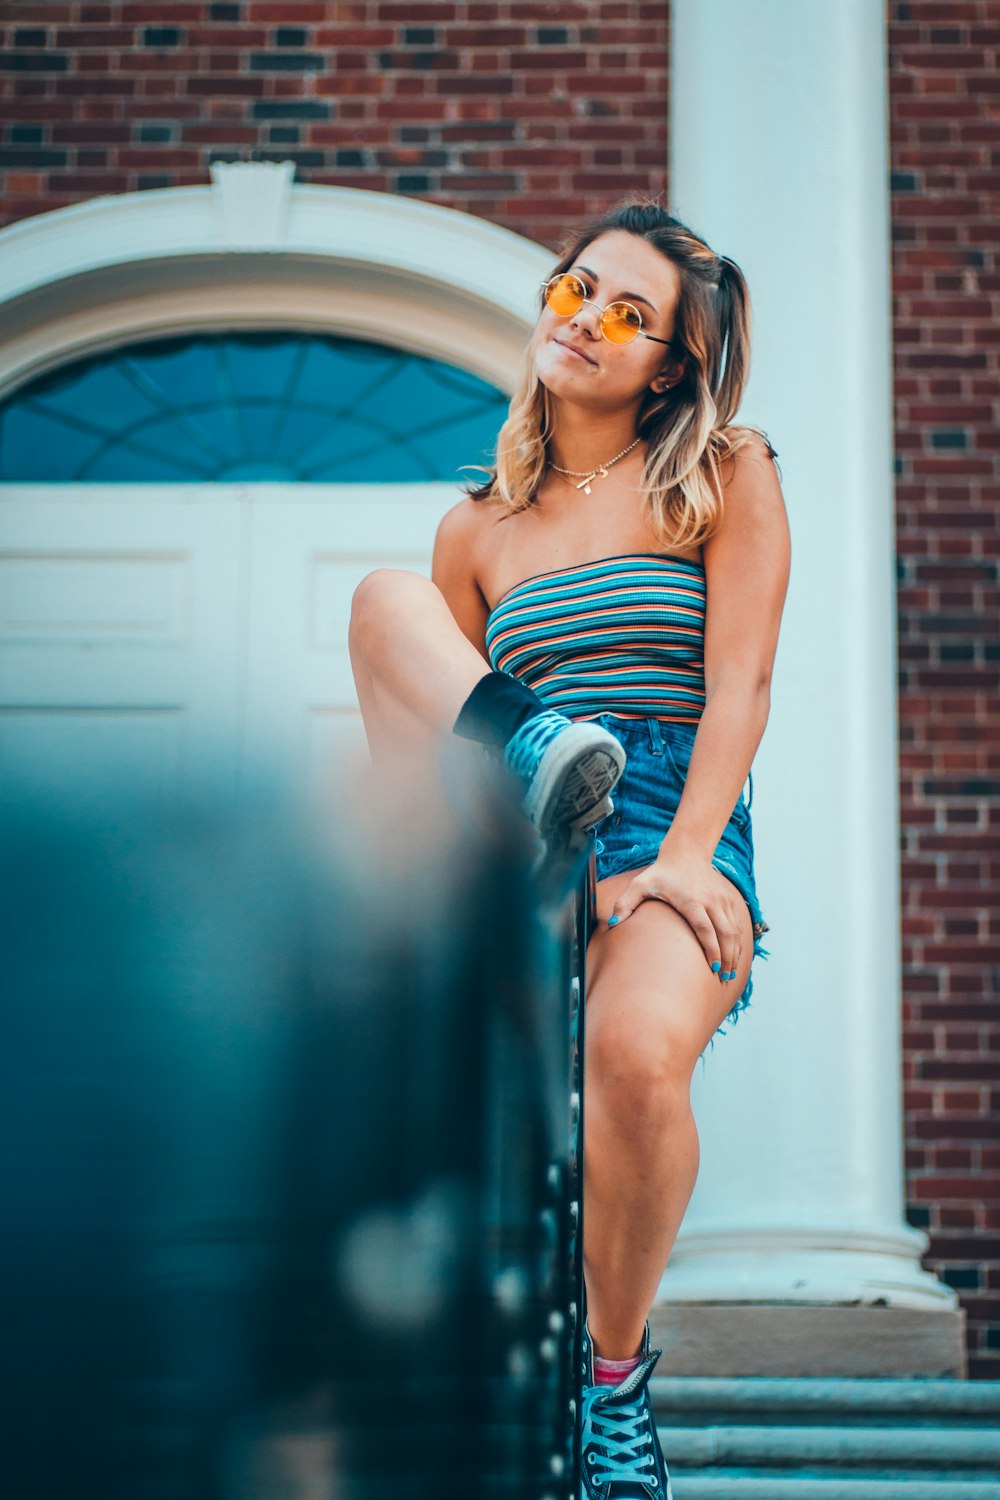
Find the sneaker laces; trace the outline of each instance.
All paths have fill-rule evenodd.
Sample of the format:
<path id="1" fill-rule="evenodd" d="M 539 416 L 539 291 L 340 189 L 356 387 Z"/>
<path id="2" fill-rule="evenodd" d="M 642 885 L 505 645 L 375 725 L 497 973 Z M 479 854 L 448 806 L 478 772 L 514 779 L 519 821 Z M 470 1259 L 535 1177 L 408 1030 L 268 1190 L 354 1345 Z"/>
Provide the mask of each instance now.
<path id="1" fill-rule="evenodd" d="M 656 1468 L 652 1447 L 653 1437 L 644 1386 L 630 1399 L 615 1401 L 609 1387 L 596 1385 L 584 1390 L 584 1420 L 589 1421 L 592 1441 L 605 1449 L 603 1453 L 588 1452 L 588 1470 L 592 1482 L 596 1487 L 615 1480 L 657 1484 Z"/>
<path id="2" fill-rule="evenodd" d="M 523 723 L 509 741 L 505 751 L 505 759 L 508 769 L 527 783 L 532 777 L 544 752 L 554 737 L 572 723 L 566 716 L 553 710 L 544 710 Z"/>

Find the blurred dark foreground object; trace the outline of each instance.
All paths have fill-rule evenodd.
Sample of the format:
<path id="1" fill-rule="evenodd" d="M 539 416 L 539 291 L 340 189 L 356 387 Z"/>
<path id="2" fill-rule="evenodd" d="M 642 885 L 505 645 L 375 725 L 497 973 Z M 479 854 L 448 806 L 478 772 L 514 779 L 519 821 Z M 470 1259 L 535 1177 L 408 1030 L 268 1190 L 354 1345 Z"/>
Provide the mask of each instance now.
<path id="1" fill-rule="evenodd" d="M 183 802 L 115 796 L 73 802 L 8 779 L 0 808 L 3 1035 L 1 1052 L 4 1492 L 15 1500 L 417 1500 L 568 1497 L 572 1466 L 567 1311 L 573 1292 L 567 1224 L 569 1097 L 565 890 L 543 890 L 531 873 L 534 839 L 501 780 L 485 788 L 494 814 L 464 837 L 457 826 L 419 859 L 373 860 L 364 827 L 340 814 L 336 831 L 265 797 L 235 800 L 213 787 Z"/>

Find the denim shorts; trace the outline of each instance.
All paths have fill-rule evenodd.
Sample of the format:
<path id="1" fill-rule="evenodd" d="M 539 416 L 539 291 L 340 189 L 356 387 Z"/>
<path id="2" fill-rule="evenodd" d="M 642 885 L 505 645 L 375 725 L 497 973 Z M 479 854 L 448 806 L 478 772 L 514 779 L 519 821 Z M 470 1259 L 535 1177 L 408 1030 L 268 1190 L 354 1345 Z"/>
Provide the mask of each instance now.
<path id="1" fill-rule="evenodd" d="M 593 720 L 618 738 L 628 755 L 625 769 L 613 793 L 614 811 L 595 830 L 596 876 L 598 881 L 626 870 L 637 870 L 654 862 L 681 798 L 698 726 L 650 718 L 628 719 L 606 712 Z M 751 814 L 752 774 L 749 801 L 739 797 L 713 856 L 712 865 L 738 888 L 750 911 L 754 937 L 753 957 L 769 957 L 759 939 L 769 928 L 762 915 L 756 892 Z M 753 987 L 751 976 L 725 1019 L 732 1024 L 749 1004 Z M 721 1025 L 717 1032 L 726 1035 Z"/>

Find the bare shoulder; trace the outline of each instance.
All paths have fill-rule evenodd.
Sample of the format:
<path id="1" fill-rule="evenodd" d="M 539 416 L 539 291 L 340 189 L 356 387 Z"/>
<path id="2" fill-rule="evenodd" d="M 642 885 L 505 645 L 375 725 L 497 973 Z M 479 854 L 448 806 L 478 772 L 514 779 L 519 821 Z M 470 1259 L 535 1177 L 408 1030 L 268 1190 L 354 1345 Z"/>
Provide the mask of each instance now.
<path id="1" fill-rule="evenodd" d="M 750 426 L 732 426 L 726 429 L 725 434 L 735 446 L 722 462 L 723 483 L 727 499 L 730 489 L 739 493 L 766 489 L 773 495 L 780 495 L 780 471 L 777 461 L 777 452 L 767 435 L 760 429 Z"/>
<path id="2" fill-rule="evenodd" d="M 724 559 L 738 565 L 768 566 L 786 572 L 790 555 L 790 530 L 776 457 L 776 451 L 766 435 L 754 427 L 729 427 L 726 435 L 738 444 L 720 464 L 723 489 L 723 507 L 721 520 L 714 534 L 705 544 L 706 563 L 712 553 L 718 565 Z"/>
<path id="3" fill-rule="evenodd" d="M 484 502 L 475 500 L 469 495 L 465 495 L 446 511 L 439 523 L 438 534 L 447 545 L 462 545 L 467 544 L 479 535 L 482 529 L 484 510 Z"/>
<path id="4" fill-rule="evenodd" d="M 729 427 L 725 433 L 737 446 L 724 458 L 720 465 L 723 488 L 723 516 L 720 531 L 730 525 L 781 517 L 787 521 L 776 451 L 765 433 L 754 427 Z"/>
<path id="5" fill-rule="evenodd" d="M 490 509 L 486 503 L 466 496 L 449 509 L 438 524 L 434 543 L 432 563 L 432 581 L 438 587 L 461 630 L 482 655 L 486 657 L 485 632 L 488 617 L 488 607 L 481 583 L 481 560 L 484 555 L 484 540 L 490 521 Z"/>
<path id="6" fill-rule="evenodd" d="M 453 583 L 461 579 L 478 584 L 478 566 L 489 521 L 487 504 L 466 495 L 446 512 L 438 524 L 434 544 L 434 574 L 449 578 Z"/>
<path id="7" fill-rule="evenodd" d="M 708 691 L 734 676 L 767 685 L 770 681 L 790 572 L 791 548 L 788 519 L 772 445 L 764 435 L 749 428 L 729 429 L 726 435 L 740 442 L 720 464 L 723 488 L 721 518 L 703 548 L 709 599 L 705 631 L 705 678 Z"/>

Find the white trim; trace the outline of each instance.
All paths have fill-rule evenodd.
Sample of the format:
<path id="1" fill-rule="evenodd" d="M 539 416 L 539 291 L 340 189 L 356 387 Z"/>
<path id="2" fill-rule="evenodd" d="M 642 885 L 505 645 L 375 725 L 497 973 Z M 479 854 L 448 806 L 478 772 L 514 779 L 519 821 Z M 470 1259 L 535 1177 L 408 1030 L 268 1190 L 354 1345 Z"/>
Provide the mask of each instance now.
<path id="1" fill-rule="evenodd" d="M 292 163 L 215 163 L 211 185 L 102 197 L 29 218 L 0 230 L 0 308 L 6 332 L 0 343 L 0 395 L 47 369 L 97 349 L 186 330 L 280 327 L 365 336 L 456 363 L 509 391 L 517 381 L 525 340 L 536 318 L 538 286 L 551 266 L 552 254 L 541 246 L 471 215 L 383 193 L 292 183 Z"/>

